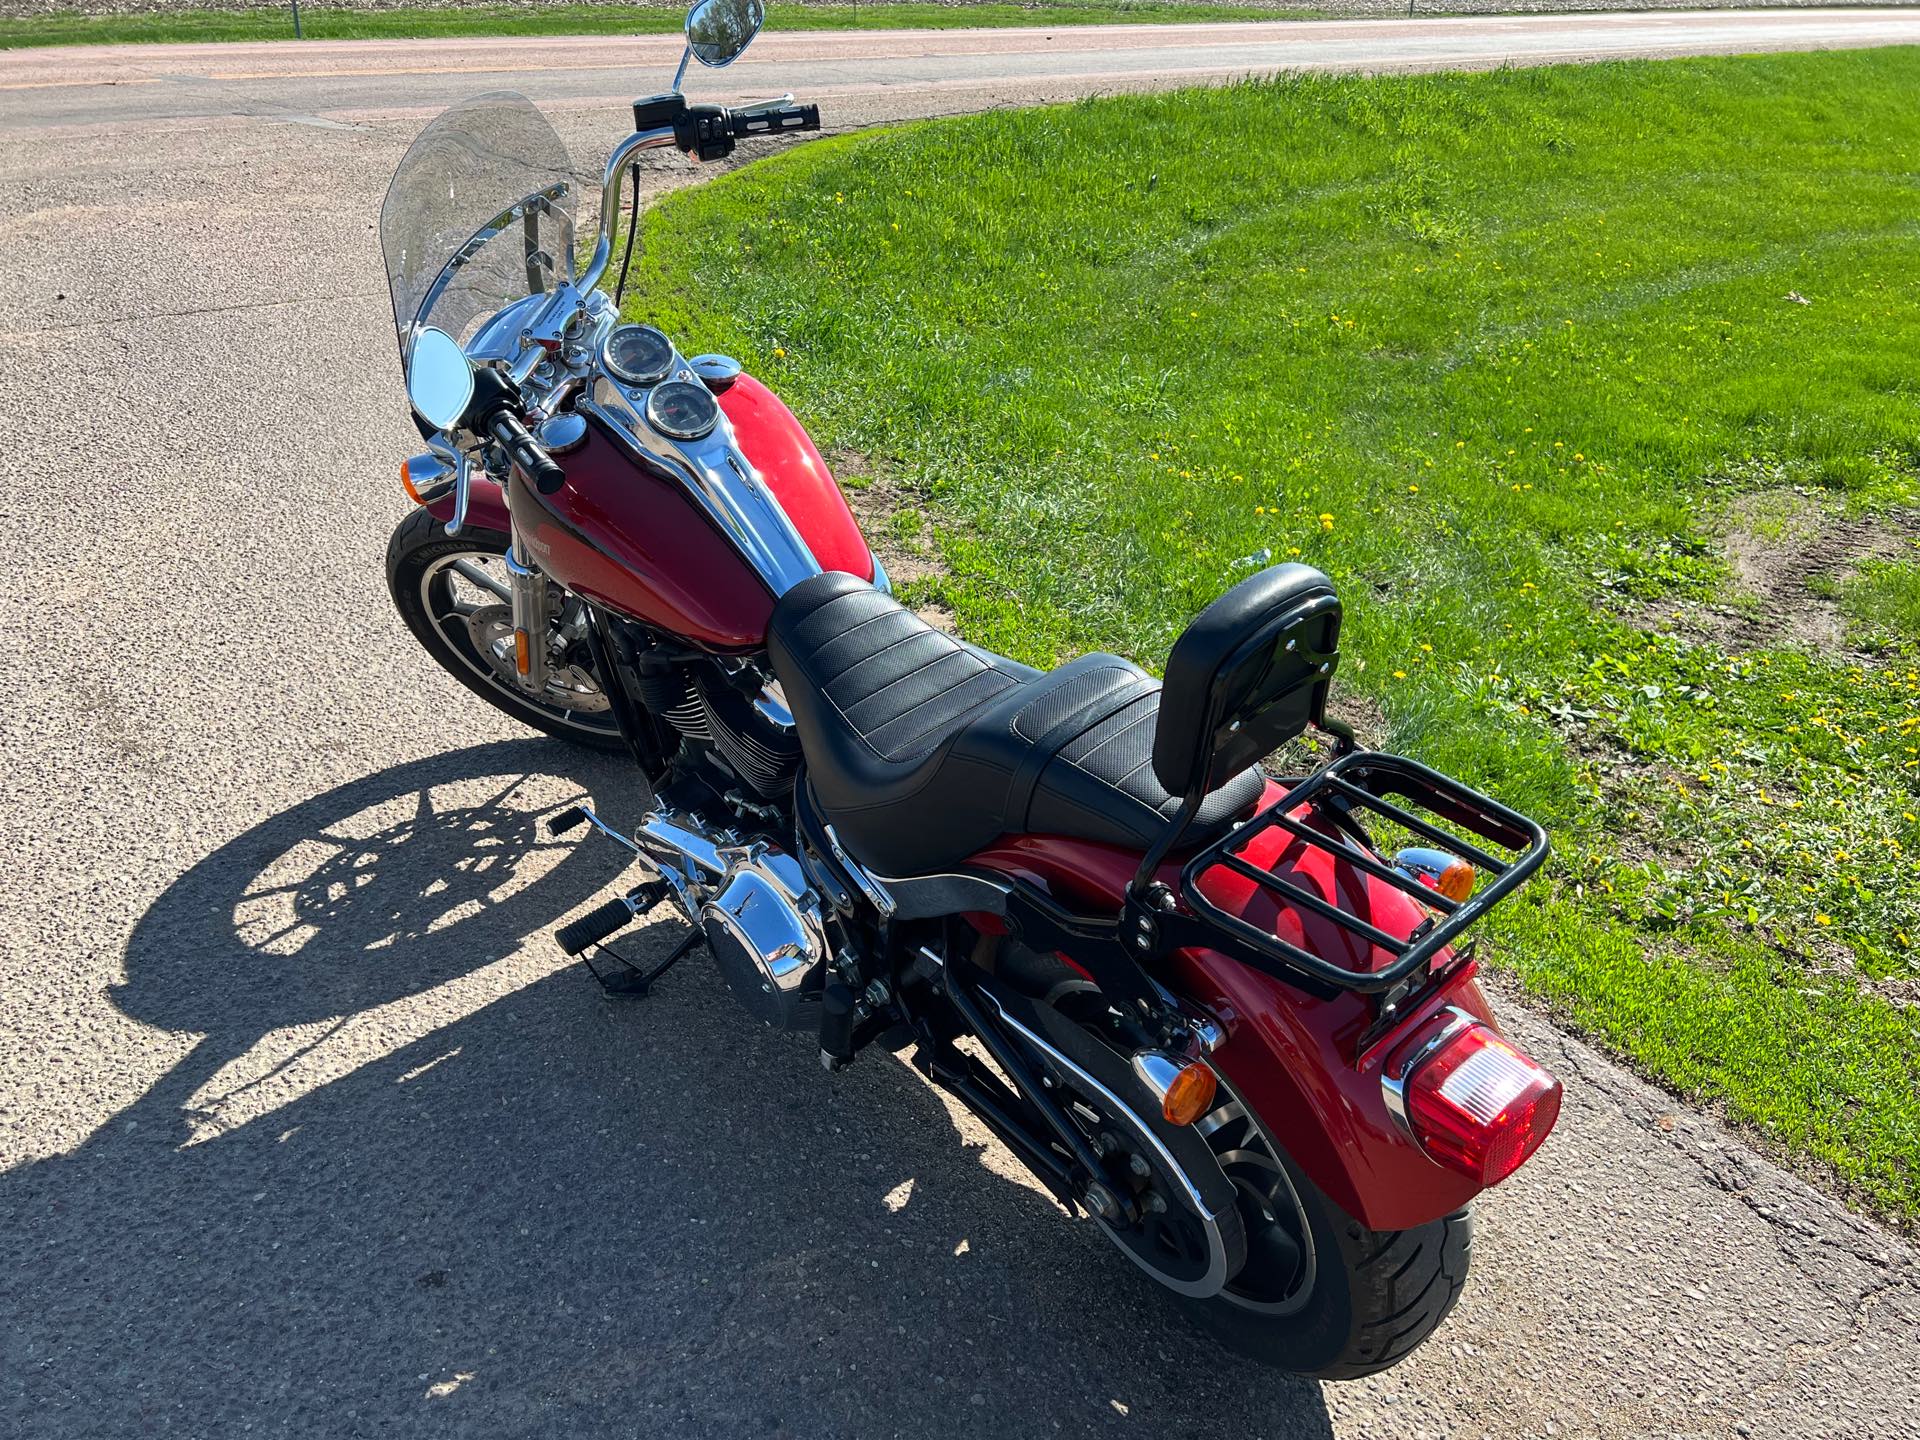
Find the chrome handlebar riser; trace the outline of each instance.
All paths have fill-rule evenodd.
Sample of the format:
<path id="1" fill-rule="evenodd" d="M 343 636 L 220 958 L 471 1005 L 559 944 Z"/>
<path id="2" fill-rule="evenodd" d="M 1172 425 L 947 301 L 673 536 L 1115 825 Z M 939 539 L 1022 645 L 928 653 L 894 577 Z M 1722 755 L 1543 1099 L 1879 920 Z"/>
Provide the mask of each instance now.
<path id="1" fill-rule="evenodd" d="M 593 254 L 585 269 L 575 282 L 575 289 L 590 294 L 598 285 L 610 263 L 624 175 L 634 156 L 641 150 L 664 147 L 674 143 L 674 130 L 670 127 L 659 127 L 632 134 L 615 147 L 608 159 L 603 177 L 600 223 Z"/>

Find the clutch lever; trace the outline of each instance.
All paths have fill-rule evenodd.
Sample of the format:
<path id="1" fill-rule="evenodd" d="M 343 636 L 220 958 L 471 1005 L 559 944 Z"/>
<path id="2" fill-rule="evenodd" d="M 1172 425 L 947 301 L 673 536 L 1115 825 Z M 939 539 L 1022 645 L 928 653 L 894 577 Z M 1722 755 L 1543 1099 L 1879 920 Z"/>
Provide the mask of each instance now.
<path id="1" fill-rule="evenodd" d="M 444 463 L 450 464 L 454 471 L 454 513 L 444 527 L 444 533 L 450 537 L 458 535 L 463 527 L 468 512 L 470 495 L 470 461 L 465 452 L 447 443 L 439 436 L 428 441 L 429 451 Z"/>

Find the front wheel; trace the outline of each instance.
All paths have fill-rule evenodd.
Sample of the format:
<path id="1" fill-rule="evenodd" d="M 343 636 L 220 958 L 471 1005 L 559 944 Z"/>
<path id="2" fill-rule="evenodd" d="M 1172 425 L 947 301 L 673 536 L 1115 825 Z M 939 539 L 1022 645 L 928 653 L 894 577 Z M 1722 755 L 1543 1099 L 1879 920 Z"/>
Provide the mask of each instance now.
<path id="1" fill-rule="evenodd" d="M 554 624 L 546 640 L 554 657 L 547 689 L 539 698 L 522 691 L 514 676 L 511 595 L 504 558 L 511 544 L 507 535 L 469 525 L 450 538 L 432 514 L 422 508 L 412 513 L 396 530 L 388 547 L 387 568 L 390 593 L 403 621 L 427 652 L 457 680 L 513 718 L 551 735 L 605 751 L 624 752 L 626 748 L 593 665 L 580 602 L 571 596 L 553 607 Z"/>
<path id="2" fill-rule="evenodd" d="M 1436 1330 L 1459 1299 L 1470 1263 L 1472 1227 L 1466 1208 L 1407 1231 L 1372 1231 L 1344 1214 L 1269 1137 L 1263 1125 L 1223 1084 L 1217 1110 L 1197 1122 L 1240 1194 L 1239 1208 L 1247 1233 L 1248 1261 L 1218 1295 L 1187 1304 L 1198 1322 L 1229 1347 L 1258 1361 L 1321 1379 L 1355 1379 L 1387 1369 L 1406 1357 Z"/>

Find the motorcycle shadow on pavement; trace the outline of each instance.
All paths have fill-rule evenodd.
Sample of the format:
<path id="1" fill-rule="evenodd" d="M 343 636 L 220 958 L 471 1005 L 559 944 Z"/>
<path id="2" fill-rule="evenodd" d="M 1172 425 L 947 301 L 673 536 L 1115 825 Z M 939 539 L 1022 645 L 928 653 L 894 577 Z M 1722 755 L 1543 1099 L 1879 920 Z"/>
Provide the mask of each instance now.
<path id="1" fill-rule="evenodd" d="M 0 1429 L 15 1435 L 413 1434 L 795 1436 L 1078 1434 L 1143 1420 L 1162 1435 L 1329 1435 L 1320 1388 L 1237 1360 L 1189 1330 L 1178 1311 L 1099 1236 L 966 1143 L 942 1100 L 903 1065 L 873 1053 L 839 1078 L 822 1074 L 811 1043 L 762 1029 L 731 1001 L 703 951 L 688 958 L 646 1001 L 611 1003 L 546 938 L 552 924 L 619 875 L 613 846 L 549 841 L 539 819 L 589 791 L 617 826 L 643 802 L 630 770 L 549 742 L 491 744 L 387 770 L 295 806 L 201 860 L 135 926 L 115 1000 L 134 1019 L 201 1038 L 169 1073 L 72 1153 L 0 1176 L 10 1292 L 0 1304 Z M 641 956 L 662 954 L 681 931 L 669 918 L 635 934 Z"/>

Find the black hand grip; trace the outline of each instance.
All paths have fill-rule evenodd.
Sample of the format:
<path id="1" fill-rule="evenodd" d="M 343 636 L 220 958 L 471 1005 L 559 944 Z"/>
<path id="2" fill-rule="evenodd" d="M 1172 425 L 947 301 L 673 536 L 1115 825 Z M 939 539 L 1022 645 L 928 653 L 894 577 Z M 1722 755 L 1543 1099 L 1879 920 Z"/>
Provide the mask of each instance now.
<path id="1" fill-rule="evenodd" d="M 583 917 L 560 928 L 556 933 L 556 939 L 563 951 L 570 956 L 577 955 L 608 937 L 628 923 L 633 917 L 633 912 L 625 896 L 603 904 Z"/>
<path id="2" fill-rule="evenodd" d="M 507 453 L 512 463 L 532 480 L 541 494 L 553 494 L 565 484 L 565 472 L 511 411 L 500 408 L 489 420 L 489 432 Z"/>
<path id="3" fill-rule="evenodd" d="M 818 130 L 820 126 L 820 113 L 818 105 L 795 105 L 773 110 L 730 113 L 728 119 L 728 133 L 736 139 L 795 130 Z"/>

